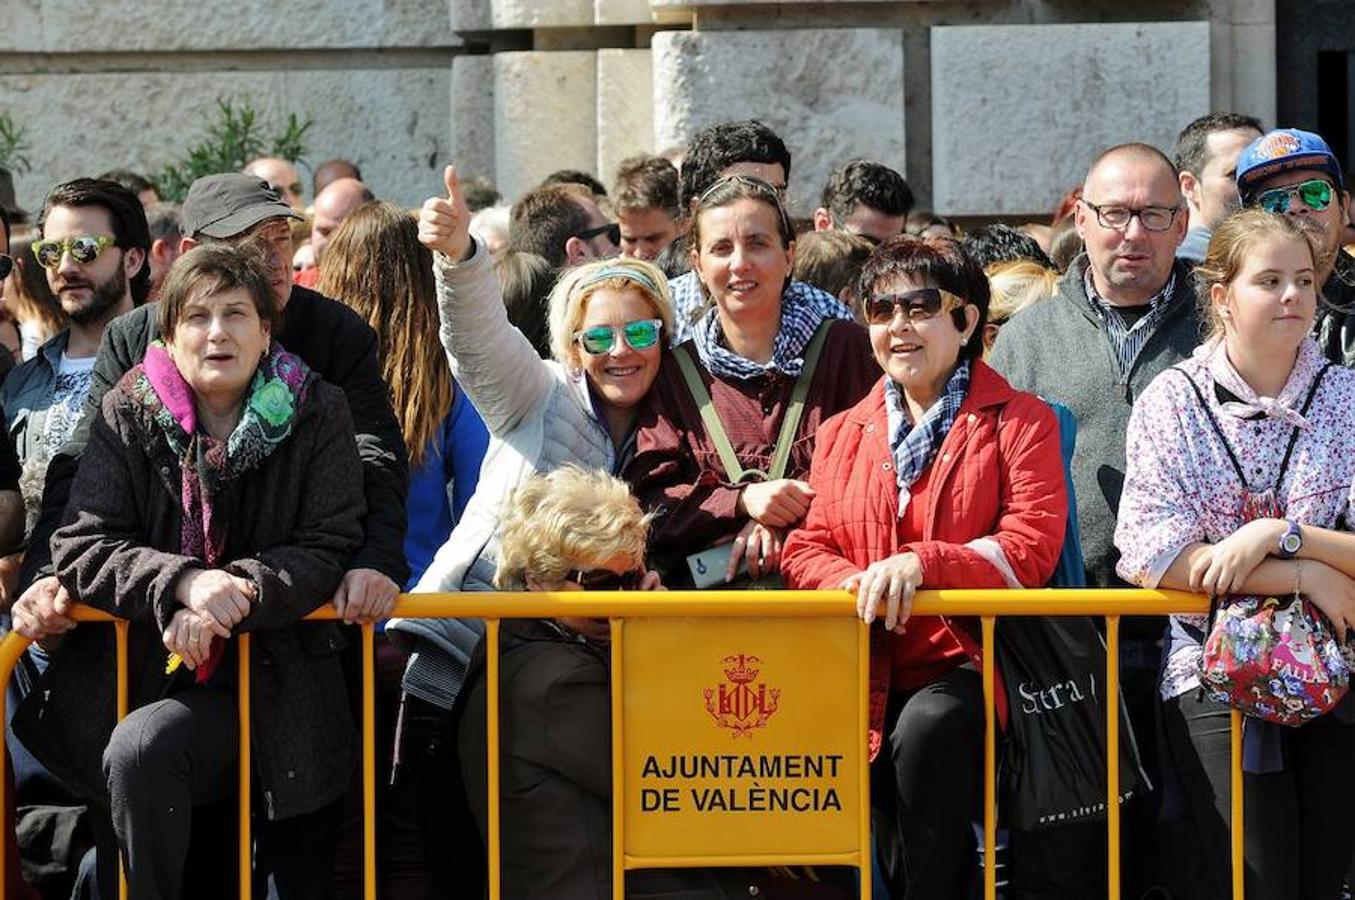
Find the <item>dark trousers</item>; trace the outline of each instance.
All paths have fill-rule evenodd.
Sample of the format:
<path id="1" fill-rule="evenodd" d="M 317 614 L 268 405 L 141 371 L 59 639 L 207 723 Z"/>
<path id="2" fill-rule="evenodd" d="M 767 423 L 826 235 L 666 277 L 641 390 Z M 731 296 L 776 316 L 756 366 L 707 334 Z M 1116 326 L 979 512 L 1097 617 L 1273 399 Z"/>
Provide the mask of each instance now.
<path id="1" fill-rule="evenodd" d="M 109 790 L 116 847 L 109 846 L 108 828 L 100 828 L 99 873 L 101 897 L 116 897 L 116 849 L 120 849 L 126 864 L 130 895 L 138 900 L 176 900 L 181 897 L 209 898 L 238 896 L 236 787 L 238 756 L 237 702 L 233 691 L 196 685 L 169 698 L 138 708 L 116 727 L 104 754 L 104 773 Z M 340 816 L 337 803 L 310 814 L 276 821 L 255 817 L 255 896 L 275 896 L 284 900 L 328 900 L 333 894 L 331 882 Z"/>
<path id="2" fill-rule="evenodd" d="M 898 711 L 884 749 L 874 773 L 881 787 L 893 787 L 893 797 L 880 797 L 882 808 L 893 809 L 894 834 L 885 836 L 888 877 L 893 900 L 958 900 L 967 896 L 976 873 L 976 853 L 973 823 L 980 813 L 984 725 L 981 677 L 971 669 L 955 669 L 917 691 L 896 694 L 890 706 Z"/>
<path id="3" fill-rule="evenodd" d="M 1285 729 L 1285 771 L 1275 773 L 1244 774 L 1245 882 L 1247 900 L 1329 900 L 1340 895 L 1340 887 L 1355 848 L 1355 728 L 1328 714 L 1298 728 Z M 1230 834 L 1231 802 L 1230 775 L 1230 708 L 1191 692 L 1163 703 L 1165 752 L 1184 795 L 1188 842 L 1177 846 L 1179 855 L 1168 868 L 1178 882 L 1171 886 L 1178 896 L 1208 900 L 1231 897 Z"/>

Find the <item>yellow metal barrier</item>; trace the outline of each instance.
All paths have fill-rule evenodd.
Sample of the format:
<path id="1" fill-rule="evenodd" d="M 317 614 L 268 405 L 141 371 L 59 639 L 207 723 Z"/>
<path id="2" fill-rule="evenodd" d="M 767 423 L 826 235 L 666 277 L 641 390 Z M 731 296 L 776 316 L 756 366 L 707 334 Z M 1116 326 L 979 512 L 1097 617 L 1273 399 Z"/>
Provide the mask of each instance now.
<path id="1" fill-rule="evenodd" d="M 487 623 L 488 847 L 490 898 L 500 898 L 499 734 L 499 623 L 502 618 L 607 617 L 612 625 L 613 807 L 614 897 L 623 898 L 625 859 L 623 837 L 625 791 L 620 726 L 625 694 L 620 672 L 626 619 L 776 618 L 855 617 L 855 600 L 844 592 L 785 591 L 781 592 L 679 591 L 648 593 L 488 593 L 403 595 L 395 614 L 407 618 L 481 618 Z M 1208 600 L 1202 596 L 1166 591 L 1073 589 L 1069 590 L 951 590 L 918 592 L 912 614 L 979 617 L 982 626 L 985 733 L 984 756 L 984 897 L 995 898 L 996 758 L 994 635 L 997 615 L 1106 616 L 1107 697 L 1117 697 L 1120 616 L 1207 612 Z M 373 626 L 362 626 L 362 767 L 364 822 L 364 896 L 376 898 L 375 811 L 374 659 Z M 237 638 L 239 667 L 240 895 L 251 896 L 249 635 Z M 1108 898 L 1120 897 L 1120 809 L 1114 793 L 1119 785 L 1119 708 L 1113 701 L 1107 704 L 1107 810 Z M 1232 712 L 1232 859 L 1234 899 L 1243 898 L 1241 714 Z M 801 863 L 859 866 L 862 900 L 870 900 L 869 789 L 862 778 L 860 853 L 804 857 Z M 77 606 L 71 616 L 81 622 L 112 622 L 116 633 L 118 719 L 127 714 L 127 623 L 97 610 Z M 0 641 L 0 684 L 5 684 L 29 641 L 13 632 Z M 868 627 L 859 626 L 862 660 L 858 670 L 860 745 L 865 748 Z M 701 866 L 731 864 L 730 858 L 645 860 L 645 865 Z M 335 611 L 326 605 L 306 618 L 313 620 L 335 620 Z M 786 864 L 786 859 L 737 859 L 734 864 Z M 7 805 L 4 780 L 0 778 L 0 809 Z M 0 840 L 0 872 L 5 872 L 5 842 Z M 0 718 L 4 715 L 5 692 L 0 691 Z"/>

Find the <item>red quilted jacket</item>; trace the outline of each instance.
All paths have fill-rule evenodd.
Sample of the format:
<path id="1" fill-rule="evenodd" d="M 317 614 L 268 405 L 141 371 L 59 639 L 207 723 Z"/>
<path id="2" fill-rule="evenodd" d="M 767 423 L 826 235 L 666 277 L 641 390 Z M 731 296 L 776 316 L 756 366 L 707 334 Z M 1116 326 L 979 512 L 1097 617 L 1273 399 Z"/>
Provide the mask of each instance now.
<path id="1" fill-rule="evenodd" d="M 1017 391 L 985 363 L 974 362 L 969 392 L 934 461 L 931 476 L 909 502 L 926 509 L 921 537 L 901 534 L 897 486 L 887 427 L 883 379 L 856 406 L 826 421 L 819 434 L 809 480 L 817 493 L 803 526 L 788 535 L 781 569 L 790 588 L 837 589 L 847 577 L 890 555 L 911 550 L 920 557 L 924 588 L 1040 587 L 1051 577 L 1062 547 L 1068 504 L 1056 417 L 1047 405 L 1031 394 Z M 872 759 L 879 751 L 893 665 L 890 637 L 878 624 L 872 633 L 870 746 Z M 942 619 L 976 665 L 982 665 L 977 621 Z M 1005 723 L 1006 699 L 1001 690 L 996 699 L 999 715 Z"/>

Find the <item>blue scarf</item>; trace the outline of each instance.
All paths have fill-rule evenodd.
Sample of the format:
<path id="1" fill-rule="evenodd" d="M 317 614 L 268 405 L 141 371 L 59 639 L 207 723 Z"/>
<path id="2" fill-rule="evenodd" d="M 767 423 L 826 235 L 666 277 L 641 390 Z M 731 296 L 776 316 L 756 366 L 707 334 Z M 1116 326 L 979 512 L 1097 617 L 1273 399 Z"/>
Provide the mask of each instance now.
<path id="1" fill-rule="evenodd" d="M 795 289 L 804 286 L 794 282 L 783 294 L 780 326 L 774 341 L 772 359 L 764 364 L 759 364 L 738 355 L 725 346 L 717 307 L 710 308 L 693 328 L 693 340 L 702 364 L 717 378 L 748 380 L 774 370 L 792 378 L 798 377 L 802 369 L 804 352 L 818 326 L 825 316 L 805 293 Z"/>
<path id="2" fill-rule="evenodd" d="M 941 397 L 924 414 L 916 426 L 911 423 L 902 389 L 886 376 L 885 398 L 891 450 L 893 455 L 899 492 L 899 517 L 904 516 L 911 498 L 910 488 L 929 467 L 953 424 L 967 394 L 970 382 L 970 364 L 967 360 L 960 363 L 948 380 Z"/>

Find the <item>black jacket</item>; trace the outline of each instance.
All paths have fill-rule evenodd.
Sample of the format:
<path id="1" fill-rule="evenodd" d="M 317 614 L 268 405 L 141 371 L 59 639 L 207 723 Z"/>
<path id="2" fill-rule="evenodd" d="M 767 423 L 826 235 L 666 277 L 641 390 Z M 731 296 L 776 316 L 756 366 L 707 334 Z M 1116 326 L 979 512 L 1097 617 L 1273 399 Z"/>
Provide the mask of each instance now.
<path id="1" fill-rule="evenodd" d="M 362 467 L 367 513 L 363 523 L 364 537 L 362 547 L 347 561 L 346 569 L 373 568 L 401 585 L 409 578 L 403 545 L 406 527 L 407 457 L 403 439 L 378 363 L 376 334 L 351 309 L 302 286 L 293 286 L 277 338 L 287 350 L 297 355 L 321 377 L 344 391 L 352 415 Z M 77 466 L 88 440 L 91 422 L 100 415 L 103 396 L 128 370 L 141 361 L 150 342 L 158 337 L 158 304 L 147 304 L 113 320 L 105 330 L 80 424 L 66 445 L 52 458 L 47 471 L 41 515 L 33 531 L 21 574 L 23 587 L 36 578 L 52 573 L 49 540 L 63 518 Z"/>
<path id="2" fill-rule="evenodd" d="M 335 622 L 300 622 L 300 618 L 327 601 L 343 574 L 343 564 L 360 542 L 363 498 L 349 412 L 341 392 L 318 381 L 298 407 L 291 435 L 254 468 L 222 484 L 216 510 L 227 514 L 223 568 L 256 584 L 259 599 L 234 631 L 254 633 L 251 674 L 253 764 L 269 820 L 289 818 L 319 809 L 346 793 L 359 746 L 338 656 L 344 640 Z M 204 567 L 201 559 L 182 554 L 182 475 L 179 461 L 160 429 L 126 386 L 107 393 L 102 409 L 90 420 L 89 441 L 74 487 L 80 502 L 72 506 L 51 541 L 59 578 L 75 599 L 129 620 L 129 698 L 134 709 L 173 693 L 194 680 L 185 667 L 166 675 L 167 653 L 160 635 L 178 608 L 174 593 L 185 570 Z M 109 626 L 85 625 L 68 634 L 52 652 L 50 666 L 17 711 L 12 727 L 27 748 L 81 795 L 101 806 L 106 803 L 101 758 L 115 722 L 114 635 Z M 213 683 L 234 686 L 237 662 L 232 640 Z"/>
<path id="3" fill-rule="evenodd" d="M 1326 357 L 1334 363 L 1348 367 L 1355 367 L 1355 258 L 1343 250 L 1339 250 L 1333 273 L 1323 287 L 1319 301 L 1319 308 L 1315 325 L 1315 336 Z"/>

